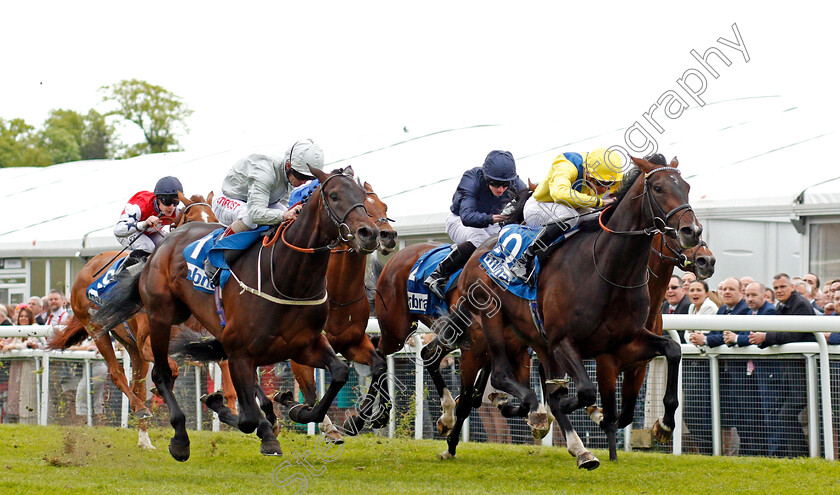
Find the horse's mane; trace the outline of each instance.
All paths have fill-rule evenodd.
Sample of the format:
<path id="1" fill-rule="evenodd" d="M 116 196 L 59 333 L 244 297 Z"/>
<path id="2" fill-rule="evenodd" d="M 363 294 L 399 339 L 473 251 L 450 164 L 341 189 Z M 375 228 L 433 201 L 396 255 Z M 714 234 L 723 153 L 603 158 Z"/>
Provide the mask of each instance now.
<path id="1" fill-rule="evenodd" d="M 613 196 L 616 198 L 616 204 L 620 203 L 621 201 L 626 195 L 635 182 L 642 171 L 637 167 L 635 166 L 623 175 L 622 181 L 619 187 Z"/>
<path id="2" fill-rule="evenodd" d="M 524 207 L 528 199 L 532 196 L 533 192 L 527 188 L 523 188 L 522 190 L 517 192 L 515 196 L 503 209 L 501 213 L 507 218 L 503 223 L 503 225 L 514 224 L 521 224 L 524 220 Z"/>

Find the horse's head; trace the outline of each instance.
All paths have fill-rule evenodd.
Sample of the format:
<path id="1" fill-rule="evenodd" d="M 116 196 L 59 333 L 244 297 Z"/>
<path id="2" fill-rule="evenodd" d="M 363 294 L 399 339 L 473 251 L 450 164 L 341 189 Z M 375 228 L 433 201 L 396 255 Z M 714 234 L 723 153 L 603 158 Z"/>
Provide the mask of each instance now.
<path id="1" fill-rule="evenodd" d="M 682 178 L 677 168 L 678 162 L 676 157 L 667 165 L 658 165 L 633 156 L 632 160 L 644 175 L 636 181 L 643 180 L 643 194 L 646 198 L 645 214 L 657 229 L 664 232 L 666 236 L 676 238 L 683 250 L 696 246 L 700 241 L 702 226 L 698 221 L 688 201 L 688 195 L 690 187 Z"/>
<path id="2" fill-rule="evenodd" d="M 700 280 L 709 278 L 714 274 L 716 259 L 704 241 L 701 240 L 698 245 L 682 252 L 686 259 L 684 263 L 686 267 L 685 270 L 693 272 Z"/>
<path id="3" fill-rule="evenodd" d="M 339 169 L 329 173 L 310 167 L 310 171 L 320 181 L 320 187 L 314 191 L 308 203 L 317 203 L 321 211 L 321 230 L 331 239 L 337 239 L 348 244 L 352 248 L 361 253 L 366 254 L 372 253 L 376 249 L 379 242 L 379 229 L 372 219 L 366 208 L 366 192 L 357 182 L 354 177 L 352 168 Z"/>
<path id="4" fill-rule="evenodd" d="M 387 206 L 378 196 L 373 190 L 369 183 L 365 182 L 364 187 L 367 197 L 365 204 L 369 216 L 374 219 L 375 224 L 379 227 L 379 235 L 378 250 L 385 255 L 389 254 L 395 250 L 397 245 L 397 231 L 388 223 L 395 221 L 387 217 Z"/>
<path id="5" fill-rule="evenodd" d="M 190 222 L 195 221 L 207 223 L 215 223 L 219 221 L 214 214 L 210 205 L 213 195 L 212 191 L 206 200 L 200 195 L 192 195 L 188 200 L 183 193 L 178 191 L 178 199 L 185 205 L 176 224 L 177 227 Z"/>

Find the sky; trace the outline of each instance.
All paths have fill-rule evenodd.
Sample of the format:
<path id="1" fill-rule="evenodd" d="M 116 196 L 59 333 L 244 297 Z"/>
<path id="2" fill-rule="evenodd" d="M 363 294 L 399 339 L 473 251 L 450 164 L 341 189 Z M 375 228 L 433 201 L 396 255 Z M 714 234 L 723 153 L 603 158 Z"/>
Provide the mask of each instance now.
<path id="1" fill-rule="evenodd" d="M 190 132 L 179 140 L 186 151 L 208 152 L 271 145 L 286 147 L 299 138 L 312 137 L 323 146 L 328 162 L 345 157 L 348 141 L 374 147 L 446 129 L 486 124 L 511 126 L 519 132 L 556 134 L 558 144 L 647 123 L 643 116 L 668 90 L 680 94 L 679 80 L 696 87 L 700 82 L 685 71 L 699 70 L 707 82 L 700 99 L 706 104 L 734 99 L 782 95 L 792 104 L 808 110 L 819 125 L 833 130 L 838 109 L 835 16 L 818 2 L 576 2 L 383 2 L 160 2 L 32 1 L 3 5 L 0 26 L 5 42 L 0 90 L 0 118 L 21 118 L 39 127 L 52 109 L 106 110 L 99 87 L 134 77 L 161 86 L 181 97 L 194 112 L 188 121 Z M 660 118 L 664 142 L 703 111 L 702 105 L 681 93 L 694 109 L 675 119 Z M 710 63 L 720 75 L 712 79 L 690 52 L 704 53 L 711 47 L 716 47 L 732 62 L 728 67 L 712 56 Z M 122 127 L 122 140 L 131 143 L 141 139 L 137 129 Z M 743 52 L 721 43 L 718 38 L 736 42 L 735 28 L 742 38 Z M 429 150 L 430 159 L 447 161 L 447 150 Z M 515 156 L 531 150 L 512 150 Z"/>

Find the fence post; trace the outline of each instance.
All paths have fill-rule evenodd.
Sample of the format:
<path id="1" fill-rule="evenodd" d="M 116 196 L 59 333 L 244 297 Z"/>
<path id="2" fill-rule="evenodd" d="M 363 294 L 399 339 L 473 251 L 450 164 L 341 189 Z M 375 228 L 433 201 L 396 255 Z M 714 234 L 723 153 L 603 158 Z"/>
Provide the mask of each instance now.
<path id="1" fill-rule="evenodd" d="M 50 402 L 49 391 L 50 384 L 49 383 L 50 363 L 49 354 L 45 352 L 42 355 L 42 365 L 41 382 L 42 386 L 41 391 L 41 419 L 40 424 L 44 426 L 48 424 L 49 402 Z"/>
<path id="2" fill-rule="evenodd" d="M 808 434 L 809 454 L 811 458 L 819 457 L 820 453 L 817 395 L 817 381 L 816 356 L 812 354 L 804 354 L 806 361 L 806 381 L 807 399 L 808 421 Z"/>
<path id="3" fill-rule="evenodd" d="M 386 359 L 388 376 L 387 380 L 389 396 L 391 397 L 392 405 L 389 412 L 388 435 L 389 438 L 393 438 L 395 434 L 396 418 L 396 408 L 395 385 L 395 364 L 393 355 L 388 355 Z"/>
<path id="4" fill-rule="evenodd" d="M 820 349 L 820 386 L 822 402 L 824 443 L 825 457 L 828 460 L 835 460 L 832 411 L 831 394 L 830 371 L 827 342 L 824 334 L 816 331 L 815 335 Z"/>
<path id="5" fill-rule="evenodd" d="M 202 404 L 200 400 L 201 394 L 201 375 L 200 371 L 202 366 L 199 364 L 194 366 L 195 370 L 195 389 L 196 397 L 195 401 L 196 409 L 196 429 L 201 432 L 202 428 Z"/>
<path id="6" fill-rule="evenodd" d="M 84 376 L 86 391 L 86 396 L 85 396 L 87 408 L 86 414 L 87 420 L 87 426 L 92 427 L 93 423 L 92 408 L 93 404 L 91 392 L 92 392 L 91 381 L 91 363 L 89 358 L 84 359 Z"/>
<path id="7" fill-rule="evenodd" d="M 221 390 L 222 378 L 222 372 L 220 366 L 216 363 L 212 363 L 213 368 L 214 384 L 214 391 Z M 212 431 L 216 432 L 220 431 L 220 421 L 217 414 L 213 414 Z"/>
<path id="8" fill-rule="evenodd" d="M 719 363 L 718 356 L 714 355 L 709 355 L 710 392 L 711 396 L 712 428 L 713 455 L 718 456 L 722 455 L 721 418 L 720 387 L 719 376 Z"/>
<path id="9" fill-rule="evenodd" d="M 122 428 L 127 428 L 128 424 L 129 404 L 128 398 L 125 394 L 121 394 L 122 398 L 121 403 L 121 421 L 120 423 Z M 131 382 L 132 372 L 132 364 L 128 352 L 124 351 L 121 351 L 124 371 L 129 382 Z"/>
<path id="10" fill-rule="evenodd" d="M 672 453 L 675 455 L 681 455 L 683 451 L 683 445 L 682 445 L 684 426 L 683 417 L 684 397 L 683 382 L 684 378 L 683 373 L 683 360 L 680 359 L 678 370 L 678 380 L 677 384 L 678 400 L 679 404 L 675 412 L 675 426 L 673 434 Z M 676 341 L 679 345 L 679 340 Z M 675 333 L 675 331 L 669 331 Z"/>
<path id="11" fill-rule="evenodd" d="M 415 366 L 415 433 L 414 437 L 419 440 L 423 438 L 423 393 L 424 389 L 423 374 L 423 363 L 421 355 L 423 345 L 420 335 L 415 333 L 413 337 L 414 343 L 416 347 Z"/>

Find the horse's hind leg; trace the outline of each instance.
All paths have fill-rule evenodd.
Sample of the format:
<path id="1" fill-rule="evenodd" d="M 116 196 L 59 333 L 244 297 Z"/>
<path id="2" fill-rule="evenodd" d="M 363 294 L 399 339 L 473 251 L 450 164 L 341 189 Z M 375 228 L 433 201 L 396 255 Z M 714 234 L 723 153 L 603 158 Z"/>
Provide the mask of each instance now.
<path id="1" fill-rule="evenodd" d="M 377 429 L 385 427 L 390 419 L 389 413 L 392 407 L 391 400 L 388 390 L 387 377 L 387 363 L 378 353 L 368 337 L 364 335 L 356 345 L 341 351 L 351 361 L 371 366 L 371 384 L 364 398 L 358 408 L 358 415 L 347 419 L 357 421 L 349 426 L 346 421 L 344 427 L 351 426 L 354 433 L 359 431 L 365 422 L 370 422 L 372 428 Z"/>
<path id="2" fill-rule="evenodd" d="M 653 432 L 657 440 L 664 443 L 670 440 L 675 426 L 675 412 L 679 404 L 678 395 L 679 365 L 681 360 L 681 350 L 679 344 L 670 338 L 656 335 L 647 331 L 642 331 L 634 342 L 629 345 L 630 349 L 636 351 L 636 355 L 625 361 L 630 362 L 648 361 L 654 357 L 664 355 L 667 362 L 667 374 L 666 389 L 663 401 L 665 410 L 663 418 L 655 423 L 653 427 Z"/>
<path id="3" fill-rule="evenodd" d="M 589 377 L 584 365 L 583 360 L 577 347 L 571 342 L 570 338 L 564 338 L 555 348 L 551 350 L 552 356 L 558 365 L 557 370 L 567 370 L 569 374 L 572 378 L 577 388 L 577 392 L 576 397 L 567 397 L 561 400 L 559 405 L 560 409 L 558 412 L 565 414 L 569 414 L 582 407 L 593 405 L 595 403 L 597 395 L 596 387 Z"/>
<path id="4" fill-rule="evenodd" d="M 460 362 L 461 380 L 460 396 L 455 406 L 455 421 L 453 426 L 447 437 L 447 450 L 440 454 L 441 459 L 450 459 L 455 457 L 463 424 L 469 416 L 473 407 L 472 396 L 476 388 L 476 379 L 485 364 L 487 360 L 473 354 L 472 350 L 461 353 L 463 354 Z M 482 393 L 486 384 L 487 371 L 482 373 L 483 378 L 479 380 Z"/>
<path id="5" fill-rule="evenodd" d="M 445 436 L 449 434 L 453 427 L 455 422 L 455 401 L 450 392 L 440 371 L 440 362 L 453 350 L 447 348 L 436 338 L 421 350 L 421 356 L 425 369 L 429 374 L 441 398 L 442 414 L 437 423 L 437 430 L 440 435 Z M 470 352 L 465 350 L 461 357 L 465 355 Z"/>
<path id="6" fill-rule="evenodd" d="M 315 405 L 318 401 L 315 377 L 315 369 L 310 366 L 303 365 L 292 360 L 290 363 L 292 372 L 300 388 L 302 394 L 307 405 L 311 407 Z M 333 424 L 328 415 L 325 415 L 323 421 L 318 424 L 319 430 L 332 442 L 336 444 L 343 443 L 342 435 L 338 428 Z M 280 391 L 275 395 L 274 400 L 284 406 L 291 398 L 293 393 Z M 347 418 L 342 429 L 351 435 L 360 430 L 363 425 L 356 427 L 355 423 L 347 423 L 353 418 Z"/>
<path id="7" fill-rule="evenodd" d="M 609 357 L 605 357 L 597 360 L 596 374 L 602 403 L 602 411 L 603 415 L 599 425 L 605 433 L 607 437 L 610 459 L 612 461 L 617 461 L 617 414 L 616 391 L 616 383 L 618 371 L 615 361 Z"/>
<path id="8" fill-rule="evenodd" d="M 273 431 L 273 427 L 263 414 L 257 403 L 256 367 L 250 358 L 238 356 L 233 351 L 229 357 L 229 365 L 234 386 L 239 400 L 240 408 L 238 416 L 238 428 L 245 433 L 250 433 L 256 431 L 257 436 L 261 439 L 261 446 L 260 450 L 263 455 L 282 455 L 280 445 Z"/>

